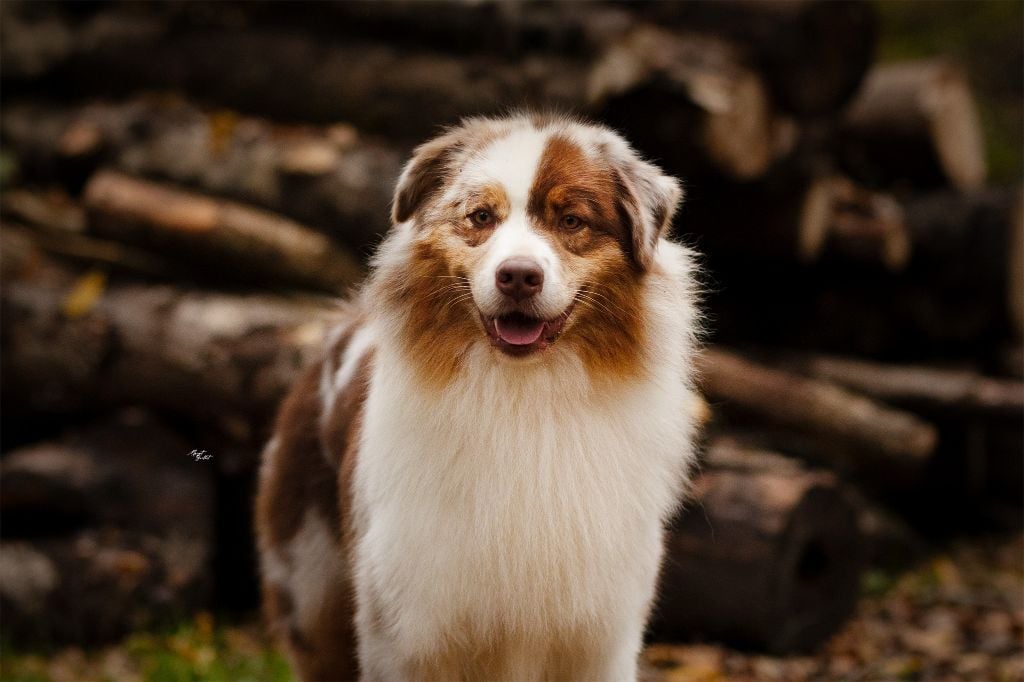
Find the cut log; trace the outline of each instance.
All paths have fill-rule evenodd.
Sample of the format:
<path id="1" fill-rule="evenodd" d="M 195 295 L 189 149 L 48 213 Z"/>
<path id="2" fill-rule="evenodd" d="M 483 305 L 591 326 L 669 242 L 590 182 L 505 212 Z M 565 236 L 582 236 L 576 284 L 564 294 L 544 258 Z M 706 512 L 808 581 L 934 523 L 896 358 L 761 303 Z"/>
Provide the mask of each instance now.
<path id="1" fill-rule="evenodd" d="M 907 266 L 911 256 L 911 237 L 902 206 L 891 195 L 870 191 L 845 178 L 835 177 L 826 181 L 832 208 L 824 242 L 821 248 L 825 253 L 838 256 L 850 262 L 880 263 L 890 270 L 898 271 Z"/>
<path id="2" fill-rule="evenodd" d="M 173 253 L 186 263 L 204 265 L 211 269 L 230 272 L 241 281 L 276 281 L 340 294 L 359 281 L 363 273 L 355 259 L 333 245 L 326 236 L 279 216 L 240 204 L 211 198 L 172 187 L 133 178 L 116 172 L 104 171 L 93 177 L 85 188 L 84 201 L 89 214 L 89 231 L 95 234 L 162 253 Z"/>
<path id="3" fill-rule="evenodd" d="M 833 384 L 766 367 L 721 350 L 707 349 L 699 360 L 700 385 L 713 404 L 718 400 L 722 409 L 743 415 L 776 428 L 780 437 L 789 444 L 788 451 L 826 462 L 837 470 L 874 484 L 897 485 L 918 472 L 935 449 L 937 436 L 933 427 L 910 414 L 885 407 L 865 397 L 852 393 Z"/>
<path id="4" fill-rule="evenodd" d="M 967 253 L 971 258 L 986 259 L 969 265 L 974 271 L 997 266 L 1011 249 L 1012 235 L 1017 229 L 1015 225 L 1021 222 L 1018 211 L 1023 193 L 1019 190 L 988 188 L 973 192 L 939 191 L 922 194 L 906 201 L 907 215 L 912 231 L 912 235 L 922 257 L 934 260 L 944 259 L 953 265 L 954 258 L 971 249 L 978 255 Z M 1003 265 L 1002 270 L 1010 269 Z"/>
<path id="5" fill-rule="evenodd" d="M 973 371 L 920 366 L 886 364 L 857 359 L 825 356 L 811 356 L 788 363 L 796 369 L 816 378 L 828 381 L 879 400 L 918 411 L 949 414 L 955 413 L 963 416 L 1018 417 L 1024 413 L 1024 382 L 983 376 Z"/>
<path id="6" fill-rule="evenodd" d="M 757 340 L 758 344 L 873 357 L 901 363 L 957 358 L 983 366 L 991 361 L 993 352 L 1017 335 L 1013 319 L 1024 314 L 1019 308 L 1024 303 L 1014 284 L 1014 241 L 1020 239 L 1019 190 L 988 189 L 967 194 L 944 190 L 917 197 L 904 203 L 905 224 L 910 238 L 910 260 L 902 271 L 867 270 L 834 258 L 818 267 L 794 268 L 739 249 L 707 248 L 707 253 L 718 284 L 713 303 L 716 314 L 716 332 L 723 343 Z M 688 225 L 685 206 L 680 225 Z"/>
<path id="7" fill-rule="evenodd" d="M 188 457 L 192 446 L 146 413 L 134 409 L 56 440 L 16 449 L 0 460 L 0 511 L 4 519 L 4 540 L 0 547 L 0 626 L 4 636 L 18 641 L 94 643 L 117 637 L 135 628 L 162 625 L 206 604 L 210 594 L 214 525 L 213 464 Z"/>
<path id="8" fill-rule="evenodd" d="M 981 126 L 965 71 L 961 66 L 945 60 L 929 60 L 880 65 L 870 72 L 861 91 L 847 112 L 842 143 L 844 163 L 856 177 L 884 185 L 899 182 L 922 186 L 946 183 L 963 190 L 980 188 L 986 178 L 986 165 Z"/>
<path id="9" fill-rule="evenodd" d="M 378 241 L 389 225 L 390 201 L 402 162 L 402 150 L 360 136 L 352 127 L 341 123 L 325 127 L 282 126 L 224 111 L 206 112 L 178 99 L 149 97 L 116 104 L 93 104 L 76 108 L 24 105 L 6 106 L 2 115 L 4 139 L 18 157 L 22 172 L 28 179 L 57 180 L 77 192 L 99 166 L 111 166 L 133 175 L 171 181 L 206 192 L 259 205 L 311 225 L 360 250 Z"/>
<path id="10" fill-rule="evenodd" d="M 1012 333 L 1021 339 L 1024 332 L 1024 250 L 1024 191 L 1018 189 L 988 189 L 967 193 L 949 191 L 927 194 L 907 203 L 907 219 L 915 249 L 914 261 L 909 275 L 920 283 L 919 305 L 928 306 L 927 298 L 958 302 L 966 309 L 973 307 L 976 315 L 983 310 L 1003 334 Z M 944 311 L 935 310 L 936 317 Z"/>
<path id="11" fill-rule="evenodd" d="M 0 511 L 4 518 L 4 536 L 8 538 L 38 537 L 79 530 L 97 524 L 167 535 L 177 533 L 210 541 L 212 534 L 213 483 L 215 471 L 212 464 L 196 461 L 188 455 L 194 448 L 157 419 L 142 410 L 128 409 L 109 419 L 53 440 L 9 451 L 0 462 Z"/>
<path id="12" fill-rule="evenodd" d="M 470 58 L 423 51 L 407 51 L 390 44 L 353 40 L 338 43 L 261 26 L 242 31 L 169 22 L 158 17 L 137 12 L 99 13 L 81 26 L 69 29 L 73 46 L 48 74 L 63 92 L 120 95 L 147 87 L 180 90 L 203 100 L 280 119 L 330 123 L 345 119 L 367 129 L 401 135 L 407 143 L 418 142 L 463 115 L 498 111 L 510 103 L 579 106 L 584 101 L 571 95 L 580 94 L 587 80 L 580 64 L 566 57 L 538 57 L 523 65 L 480 54 Z M 132 22 L 134 30 L 96 44 L 89 39 L 97 25 Z M 252 68 L 263 63 L 274 68 Z M 47 81 L 37 78 L 36 87 Z"/>
<path id="13" fill-rule="evenodd" d="M 324 298 L 216 294 L 158 285 L 112 284 L 84 287 L 76 272 L 57 266 L 40 255 L 22 258 L 23 268 L 3 268 L 16 278 L 4 282 L 0 298 L 4 404 L 10 414 L 91 410 L 103 405 L 134 404 L 150 405 L 214 422 L 233 414 L 267 418 L 300 370 L 318 356 L 334 303 Z M 0 252 L 7 259 L 6 245 Z"/>
<path id="14" fill-rule="evenodd" d="M 122 9 L 103 12 L 75 27 L 66 26 L 72 44 L 63 57 L 54 61 L 47 77 L 29 79 L 18 86 L 33 91 L 118 95 L 144 87 L 168 87 L 234 108 L 286 119 L 326 123 L 345 120 L 409 146 L 468 115 L 502 113 L 510 106 L 577 111 L 599 116 L 613 105 L 612 96 L 638 92 L 649 104 L 632 108 L 624 131 L 634 139 L 651 127 L 672 129 L 674 145 L 659 144 L 646 152 L 660 158 L 679 147 L 677 172 L 708 165 L 736 177 L 753 177 L 765 172 L 773 154 L 787 150 L 777 139 L 792 126 L 778 124 L 759 76 L 713 36 L 675 34 L 639 24 L 594 55 L 531 54 L 507 59 L 494 54 L 459 55 L 354 39 L 340 43 L 257 26 L 244 31 L 167 21 Z M 123 21 L 141 25 L 134 30 L 99 41 L 89 38 L 101 23 L 116 24 L 122 13 Z M 656 45 L 655 62 L 643 52 Z M 254 64 L 274 64 L 274 69 L 252 68 Z"/>
<path id="15" fill-rule="evenodd" d="M 663 570 L 659 603 L 656 609 L 655 635 L 662 639 L 708 637 L 782 653 L 811 650 L 836 629 L 852 611 L 858 594 L 861 563 L 861 546 L 856 514 L 830 473 L 808 471 L 782 455 L 751 451 L 720 441 L 709 446 L 705 467 L 695 482 L 690 501 L 672 523 L 667 534 L 667 555 Z"/>
<path id="16" fill-rule="evenodd" d="M 103 270 L 132 275 L 146 279 L 169 279 L 180 278 L 192 281 L 194 273 L 165 259 L 143 250 L 130 247 L 114 242 L 97 239 L 78 233 L 57 233 L 3 221 L 0 227 L 6 233 L 3 242 L 5 247 L 11 246 L 18 251 L 9 259 L 5 256 L 6 267 L 12 270 L 11 274 L 4 273 L 3 280 L 17 276 L 16 272 L 25 268 L 27 263 L 19 262 L 41 252 L 82 265 L 89 265 Z"/>
<path id="17" fill-rule="evenodd" d="M 371 39 L 384 43 L 445 52 L 465 59 L 482 54 L 515 59 L 524 54 L 579 57 L 597 54 L 648 18 L 658 25 L 735 42 L 750 62 L 766 73 L 773 90 L 771 97 L 798 115 L 819 116 L 837 111 L 854 91 L 872 59 L 877 22 L 869 4 L 861 0 L 831 3 L 733 0 L 714 3 L 586 3 L 519 3 L 497 0 L 443 2 L 403 1 L 382 3 L 292 3 L 286 9 L 266 3 L 221 3 L 199 9 L 170 3 L 159 7 L 80 10 L 71 18 L 66 11 L 14 9 L 4 18 L 13 39 L 4 41 L 3 57 L 8 78 L 37 79 L 52 73 L 70 61 L 126 43 L 140 46 L 203 31 L 224 30 L 228 35 L 242 24 L 248 32 L 276 31 L 321 39 L 325 44 Z"/>
<path id="18" fill-rule="evenodd" d="M 1024 430 L 1024 381 L 983 376 L 974 371 L 912 365 L 883 364 L 863 360 L 812 355 L 791 360 L 786 365 L 817 378 L 827 380 L 924 416 L 939 428 L 941 445 L 920 478 L 916 495 L 907 512 L 928 525 L 941 519 L 949 523 L 962 523 L 963 518 L 996 502 L 1005 501 L 1019 504 L 1023 495 L 1019 482 L 1024 474 L 1021 434 Z M 959 501 L 955 512 L 947 508 L 948 499 Z"/>
<path id="19" fill-rule="evenodd" d="M 589 72 L 587 99 L 603 121 L 625 132 L 632 143 L 649 156 L 657 158 L 673 172 L 690 175 L 715 171 L 741 181 L 761 177 L 776 160 L 786 157 L 796 146 L 798 130 L 793 122 L 777 115 L 760 76 L 745 66 L 740 52 L 732 45 L 710 37 L 693 34 L 675 34 L 649 26 L 637 26 L 604 52 Z M 676 113 L 672 115 L 652 115 L 652 109 Z M 697 126 L 689 133 L 686 126 Z"/>
<path id="20" fill-rule="evenodd" d="M 35 541 L 9 540 L 0 541 L 0 631 L 10 641 L 28 645 L 53 644 L 95 645 L 109 642 L 138 630 L 174 626 L 208 603 L 212 583 L 205 567 L 211 547 L 192 538 L 123 531 L 113 526 L 82 531 L 71 536 L 47 538 Z"/>
<path id="21" fill-rule="evenodd" d="M 766 75 L 775 99 L 784 110 L 800 116 L 823 116 L 839 111 L 855 93 L 873 60 L 878 29 L 877 15 L 870 3 L 859 0 L 833 0 L 826 2 L 811 0 L 730 0 L 711 2 L 678 2 L 671 0 L 655 0 L 637 3 L 640 14 L 662 25 L 722 36 L 743 46 L 748 50 L 752 63 Z"/>
<path id="22" fill-rule="evenodd" d="M 373 37 L 464 53 L 488 51 L 511 55 L 525 52 L 590 53 L 627 32 L 642 17 L 658 25 L 728 39 L 742 49 L 747 59 L 765 73 L 772 89 L 772 98 L 794 114 L 816 116 L 837 112 L 854 92 L 873 59 L 877 19 L 868 2 L 814 2 L 731 0 L 709 3 L 647 2 L 616 5 L 588 3 L 437 2 L 339 3 L 328 10 L 349 33 Z M 478 39 L 482 32 L 489 36 L 485 41 Z"/>
<path id="23" fill-rule="evenodd" d="M 858 527 L 862 540 L 864 565 L 877 569 L 896 571 L 907 568 L 927 555 L 928 545 L 924 537 L 909 524 L 904 517 L 875 500 L 869 498 L 850 486 L 844 486 L 844 494 L 856 510 Z"/>
<path id="24" fill-rule="evenodd" d="M 692 194 L 696 195 L 685 207 L 679 224 L 682 230 L 698 234 L 710 251 L 808 263 L 824 260 L 877 265 L 895 271 L 903 269 L 910 260 L 911 250 L 910 236 L 902 207 L 889 195 L 868 190 L 841 176 L 797 177 L 784 173 L 760 183 L 694 183 Z"/>
<path id="25" fill-rule="evenodd" d="M 583 6 L 572 2 L 519 3 L 506 0 L 395 0 L 384 3 L 331 3 L 300 1 L 287 8 L 266 4 L 245 6 L 244 11 L 250 26 L 286 25 L 290 28 L 328 37 L 365 38 L 462 54 L 486 53 L 514 57 L 526 52 L 579 55 L 593 53 L 631 28 L 636 22 L 636 13 L 621 5 L 593 2 Z M 223 25 L 231 21 L 226 17 L 213 17 L 206 21 Z"/>
<path id="26" fill-rule="evenodd" d="M 86 225 L 86 215 L 82 207 L 63 192 L 59 191 L 52 191 L 44 193 L 30 191 L 23 189 L 12 189 L 5 192 L 0 202 L 0 211 L 5 218 L 10 218 L 43 228 L 48 231 L 64 235 L 85 233 Z"/>

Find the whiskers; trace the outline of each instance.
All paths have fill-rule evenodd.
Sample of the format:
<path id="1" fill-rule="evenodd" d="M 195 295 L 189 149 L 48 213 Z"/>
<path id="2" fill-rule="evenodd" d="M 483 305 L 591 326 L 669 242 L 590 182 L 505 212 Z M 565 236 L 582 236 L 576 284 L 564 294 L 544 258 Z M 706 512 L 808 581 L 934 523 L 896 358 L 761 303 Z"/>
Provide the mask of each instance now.
<path id="1" fill-rule="evenodd" d="M 606 295 L 596 290 L 594 284 L 590 282 L 584 282 L 575 296 L 576 300 L 586 306 L 594 310 L 614 319 L 623 319 L 629 317 L 630 313 Z"/>
<path id="2" fill-rule="evenodd" d="M 472 288 L 469 279 L 462 275 L 424 275 L 423 278 L 441 280 L 453 280 L 448 282 L 443 282 L 428 292 L 427 296 L 430 300 L 435 301 L 440 305 L 439 312 L 445 315 L 456 306 L 473 298 Z"/>

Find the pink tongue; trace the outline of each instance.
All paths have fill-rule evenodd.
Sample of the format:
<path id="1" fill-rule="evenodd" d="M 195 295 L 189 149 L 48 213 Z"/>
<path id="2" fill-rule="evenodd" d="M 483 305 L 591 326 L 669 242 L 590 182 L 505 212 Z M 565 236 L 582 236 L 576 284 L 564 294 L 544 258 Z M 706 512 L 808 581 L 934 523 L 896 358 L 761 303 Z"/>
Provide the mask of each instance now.
<path id="1" fill-rule="evenodd" d="M 495 323 L 498 336 L 507 343 L 514 345 L 529 345 L 537 341 L 543 332 L 545 323 L 540 320 L 534 320 L 514 318 L 496 318 Z"/>

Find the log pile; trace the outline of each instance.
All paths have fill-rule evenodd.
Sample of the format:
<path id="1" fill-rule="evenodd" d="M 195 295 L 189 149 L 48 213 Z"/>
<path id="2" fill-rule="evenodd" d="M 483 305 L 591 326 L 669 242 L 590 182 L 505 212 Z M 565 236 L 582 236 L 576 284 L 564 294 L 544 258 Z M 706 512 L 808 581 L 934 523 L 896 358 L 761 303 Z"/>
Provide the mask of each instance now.
<path id="1" fill-rule="evenodd" d="M 610 123 L 688 185 L 676 235 L 703 252 L 711 344 L 698 366 L 708 438 L 691 496 L 667 531 L 669 551 L 655 631 L 660 638 L 712 637 L 777 651 L 812 649 L 851 612 L 863 562 L 911 558 L 920 538 L 959 519 L 1020 517 L 1024 412 L 1024 209 L 1021 187 L 986 187 L 983 141 L 968 78 L 948 59 L 874 65 L 875 17 L 869 2 L 760 1 L 595 3 L 397 2 L 383 3 L 214 3 L 1 4 L 3 194 L 0 198 L 0 391 L 5 439 L 0 467 L 0 626 L 14 638 L 104 638 L 200 604 L 251 608 L 255 597 L 248 510 L 257 455 L 282 392 L 316 355 L 326 327 L 340 311 L 335 299 L 361 279 L 372 247 L 387 229 L 392 187 L 411 146 L 461 116 L 525 106 L 566 108 Z"/>
<path id="2" fill-rule="evenodd" d="M 0 512 L 4 516 L 5 538 L 0 544 L 0 600 L 7 629 L 43 641 L 101 642 L 123 634 L 130 628 L 171 623 L 207 601 L 213 584 L 207 567 L 214 547 L 213 481 L 181 454 L 189 452 L 186 440 L 151 415 L 135 408 L 81 430 L 8 452 L 0 463 Z"/>

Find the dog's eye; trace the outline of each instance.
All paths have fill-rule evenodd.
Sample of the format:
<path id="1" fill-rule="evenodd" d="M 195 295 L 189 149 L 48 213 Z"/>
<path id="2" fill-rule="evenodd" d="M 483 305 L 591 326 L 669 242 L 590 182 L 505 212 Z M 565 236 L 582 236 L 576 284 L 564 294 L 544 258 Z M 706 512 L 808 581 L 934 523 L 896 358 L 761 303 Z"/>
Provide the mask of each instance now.
<path id="1" fill-rule="evenodd" d="M 477 210 L 470 215 L 471 219 L 474 224 L 478 226 L 488 226 L 494 223 L 494 214 L 486 210 Z"/>
<path id="2" fill-rule="evenodd" d="M 562 228 L 569 231 L 575 231 L 580 229 L 584 226 L 584 222 L 577 216 L 569 214 L 562 217 L 560 223 Z"/>

